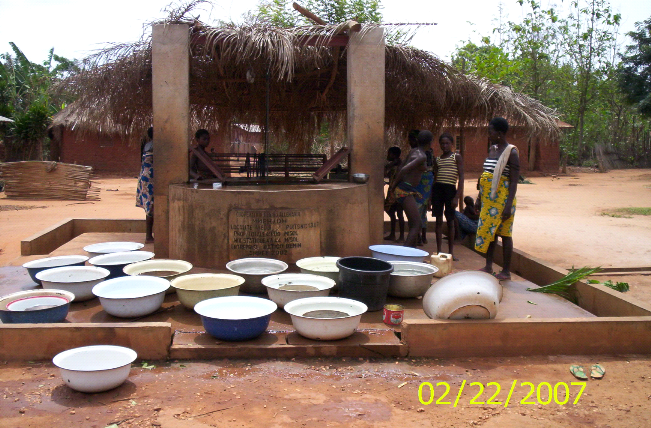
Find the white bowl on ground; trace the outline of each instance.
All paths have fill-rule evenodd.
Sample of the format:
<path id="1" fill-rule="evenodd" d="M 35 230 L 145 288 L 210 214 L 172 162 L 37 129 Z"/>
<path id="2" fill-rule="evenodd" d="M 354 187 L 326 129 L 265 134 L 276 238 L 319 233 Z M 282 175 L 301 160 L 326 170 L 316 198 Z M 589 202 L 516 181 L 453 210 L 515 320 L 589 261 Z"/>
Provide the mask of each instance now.
<path id="1" fill-rule="evenodd" d="M 112 253 L 119 252 L 134 251 L 139 250 L 144 247 L 144 244 L 135 242 L 106 242 L 102 243 L 98 243 L 89 245 L 84 247 L 84 251 L 88 252 L 90 257 L 100 256 L 99 255 Z"/>
<path id="2" fill-rule="evenodd" d="M 92 290 L 95 285 L 105 280 L 110 274 L 109 270 L 100 267 L 90 266 L 67 266 L 41 271 L 35 275 L 41 282 L 44 289 L 55 289 L 69 291 L 75 295 L 75 302 L 84 301 L 94 298 Z"/>
<path id="3" fill-rule="evenodd" d="M 262 293 L 266 292 L 266 287 L 261 282 L 262 278 L 271 275 L 279 274 L 288 269 L 288 265 L 284 262 L 276 259 L 260 258 L 244 258 L 231 261 L 226 264 L 226 268 L 233 273 L 244 278 L 245 282 L 241 285 L 240 290 L 245 293 Z"/>
<path id="4" fill-rule="evenodd" d="M 106 254 L 94 257 L 88 261 L 91 265 L 98 266 L 108 269 L 110 273 L 109 279 L 126 275 L 123 268 L 130 264 L 151 259 L 154 257 L 154 253 L 146 251 L 128 251 L 126 252 L 118 252 Z"/>
<path id="5" fill-rule="evenodd" d="M 325 276 L 333 280 L 337 283 L 339 279 L 339 269 L 336 264 L 340 257 L 326 256 L 320 257 L 312 257 L 300 259 L 296 262 L 296 266 L 300 269 L 302 273 Z"/>
<path id="6" fill-rule="evenodd" d="M 89 258 L 87 256 L 77 255 L 68 255 L 64 256 L 58 256 L 45 258 L 41 259 L 33 260 L 22 265 L 26 269 L 33 280 L 40 285 L 42 285 L 35 275 L 39 272 L 48 269 L 65 266 L 83 266 Z"/>
<path id="7" fill-rule="evenodd" d="M 159 277 L 171 281 L 180 276 L 186 274 L 193 268 L 192 264 L 186 261 L 181 260 L 161 259 L 153 259 L 129 264 L 123 268 L 123 272 L 128 275 L 134 276 L 143 275 Z M 174 287 L 170 287 L 167 292 L 168 295 L 175 291 Z"/>
<path id="8" fill-rule="evenodd" d="M 108 345 L 97 345 L 71 349 L 57 354 L 53 359 L 53 364 L 59 368 L 65 384 L 69 387 L 80 392 L 93 393 L 106 391 L 120 386 L 128 377 L 132 362 L 137 358 L 137 354 L 134 350 L 125 347 Z"/>
<path id="9" fill-rule="evenodd" d="M 294 328 L 301 335 L 307 338 L 317 340 L 334 340 L 346 338 L 354 333 L 360 323 L 362 314 L 367 312 L 368 308 L 365 304 L 355 300 L 336 297 L 311 297 L 292 301 L 285 305 L 285 311 L 290 314 Z"/>
<path id="10" fill-rule="evenodd" d="M 163 278 L 144 276 L 125 276 L 107 280 L 96 285 L 92 290 L 93 294 L 99 297 L 101 305 L 106 312 L 116 317 L 129 318 L 144 316 L 156 311 L 160 308 L 164 300 L 166 291 L 170 286 L 170 282 Z"/>
<path id="11" fill-rule="evenodd" d="M 423 262 L 428 255 L 430 254 L 425 251 L 410 247 L 395 245 L 374 245 L 369 247 L 372 253 L 372 257 L 375 258 L 386 261 L 400 261 Z"/>
<path id="12" fill-rule="evenodd" d="M 390 280 L 388 292 L 390 296 L 405 298 L 413 298 L 423 295 L 429 289 L 434 275 L 438 270 L 438 268 L 426 263 L 411 262 L 391 261 L 394 269 L 390 276 Z"/>
<path id="13" fill-rule="evenodd" d="M 423 298 L 423 309 L 427 316 L 433 319 L 492 319 L 496 316 L 503 291 L 502 287 L 494 276 L 480 271 L 464 271 L 449 275 L 437 281 L 427 292 Z"/>
<path id="14" fill-rule="evenodd" d="M 301 298 L 327 296 L 332 288 L 335 286 L 335 281 L 329 278 L 323 276 L 300 273 L 302 274 L 284 274 L 268 276 L 261 280 L 262 284 L 267 288 L 268 295 L 270 299 L 282 308 L 289 302 Z"/>

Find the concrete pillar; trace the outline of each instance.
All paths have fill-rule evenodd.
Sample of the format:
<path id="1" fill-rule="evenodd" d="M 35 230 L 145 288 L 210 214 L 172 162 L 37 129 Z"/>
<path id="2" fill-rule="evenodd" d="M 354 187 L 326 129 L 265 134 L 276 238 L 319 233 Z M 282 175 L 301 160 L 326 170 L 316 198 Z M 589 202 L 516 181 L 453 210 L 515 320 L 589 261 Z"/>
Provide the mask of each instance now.
<path id="1" fill-rule="evenodd" d="M 168 197 L 170 184 L 186 182 L 188 178 L 189 116 L 189 26 L 185 24 L 153 25 L 152 42 L 152 80 L 154 143 L 154 230 L 155 239 L 154 250 L 157 258 L 169 257 L 169 216 Z"/>
<path id="2" fill-rule="evenodd" d="M 365 173 L 371 175 L 368 184 L 369 232 L 371 244 L 378 244 L 382 242 L 384 213 L 383 207 L 384 193 L 384 166 L 386 155 L 384 144 L 385 96 L 385 49 L 384 30 L 379 27 L 362 34 L 353 32 L 350 37 L 347 52 L 347 127 L 348 143 L 352 149 L 351 158 L 351 173 Z"/>

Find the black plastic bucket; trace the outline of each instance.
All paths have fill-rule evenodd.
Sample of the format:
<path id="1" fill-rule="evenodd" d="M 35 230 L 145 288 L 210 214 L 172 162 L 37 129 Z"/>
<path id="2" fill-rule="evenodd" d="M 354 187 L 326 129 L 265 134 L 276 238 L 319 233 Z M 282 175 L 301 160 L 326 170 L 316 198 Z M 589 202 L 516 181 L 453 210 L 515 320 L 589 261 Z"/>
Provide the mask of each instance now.
<path id="1" fill-rule="evenodd" d="M 346 257 L 338 260 L 336 264 L 339 269 L 339 296 L 356 300 L 361 302 L 367 305 L 369 311 L 375 311 L 382 310 L 386 302 L 390 279 L 390 275 L 393 270 L 393 266 L 389 263 L 385 261 L 368 257 Z"/>

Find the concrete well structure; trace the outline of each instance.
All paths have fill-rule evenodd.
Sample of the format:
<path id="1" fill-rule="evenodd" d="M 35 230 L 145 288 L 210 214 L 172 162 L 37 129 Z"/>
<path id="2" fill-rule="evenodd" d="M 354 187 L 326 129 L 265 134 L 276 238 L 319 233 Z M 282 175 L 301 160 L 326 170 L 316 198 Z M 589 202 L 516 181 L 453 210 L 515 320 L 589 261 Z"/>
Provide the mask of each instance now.
<path id="1" fill-rule="evenodd" d="M 347 75 L 348 144 L 351 149 L 351 173 L 367 173 L 370 177 L 368 183 L 361 185 L 346 183 L 327 185 L 284 185 L 235 187 L 230 186 L 217 190 L 186 186 L 189 113 L 189 26 L 185 24 L 160 24 L 153 27 L 152 46 L 154 149 L 156 154 L 155 217 L 154 228 L 156 257 L 178 257 L 201 267 L 223 267 L 224 263 L 235 258 L 250 256 L 267 256 L 293 262 L 306 256 L 367 254 L 369 245 L 381 242 L 383 229 L 383 181 L 385 94 L 385 53 L 384 30 L 379 27 L 363 33 L 351 33 L 348 44 Z M 280 223 L 290 218 L 291 223 Z"/>

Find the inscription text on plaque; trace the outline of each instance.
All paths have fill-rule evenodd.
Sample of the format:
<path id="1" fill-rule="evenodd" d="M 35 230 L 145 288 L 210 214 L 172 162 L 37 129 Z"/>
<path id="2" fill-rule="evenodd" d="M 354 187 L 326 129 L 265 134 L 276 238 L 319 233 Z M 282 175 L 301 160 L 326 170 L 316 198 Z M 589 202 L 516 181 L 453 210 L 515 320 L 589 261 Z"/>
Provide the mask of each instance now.
<path id="1" fill-rule="evenodd" d="M 264 257 L 280 259 L 286 262 L 294 262 L 302 258 L 320 254 L 320 235 L 319 214 L 316 210 L 308 209 L 270 209 L 248 210 L 233 209 L 229 213 L 229 259 L 233 260 L 245 257 Z"/>

